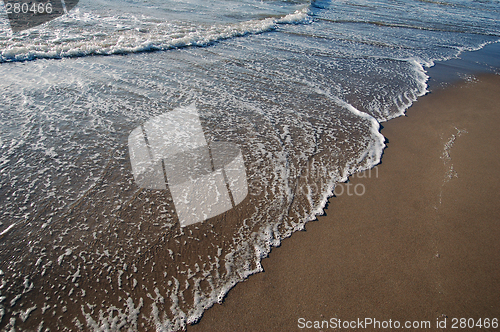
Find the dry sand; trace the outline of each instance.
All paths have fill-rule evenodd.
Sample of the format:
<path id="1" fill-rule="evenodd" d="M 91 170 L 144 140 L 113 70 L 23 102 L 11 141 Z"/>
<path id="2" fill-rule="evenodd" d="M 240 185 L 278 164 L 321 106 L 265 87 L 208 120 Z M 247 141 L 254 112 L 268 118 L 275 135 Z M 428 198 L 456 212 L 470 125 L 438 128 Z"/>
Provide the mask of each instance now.
<path id="1" fill-rule="evenodd" d="M 451 327 L 453 318 L 500 318 L 500 186 L 498 172 L 500 168 L 499 144 L 500 138 L 500 76 L 485 76 L 422 97 L 408 110 L 407 115 L 384 124 L 382 132 L 388 141 L 381 165 L 363 178 L 354 175 L 349 182 L 351 194 L 356 184 L 358 194 L 365 190 L 365 195 L 347 195 L 347 185 L 343 184 L 344 194 L 331 198 L 325 215 L 306 225 L 306 231 L 296 233 L 277 248 L 263 262 L 264 272 L 253 276 L 230 291 L 223 304 L 209 309 L 198 324 L 189 327 L 187 331 L 286 331 L 305 330 L 298 327 L 299 317 L 310 321 L 335 319 L 348 320 L 374 318 L 380 321 L 430 321 L 435 331 L 436 319 L 447 320 L 447 328 Z"/>

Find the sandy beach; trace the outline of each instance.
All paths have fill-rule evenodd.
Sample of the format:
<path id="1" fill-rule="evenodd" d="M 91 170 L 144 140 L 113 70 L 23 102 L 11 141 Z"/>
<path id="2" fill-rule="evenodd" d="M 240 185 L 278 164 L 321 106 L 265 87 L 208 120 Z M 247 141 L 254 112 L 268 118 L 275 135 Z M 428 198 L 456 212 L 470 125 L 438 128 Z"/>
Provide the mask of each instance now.
<path id="1" fill-rule="evenodd" d="M 271 252 L 270 256 L 263 261 L 264 272 L 253 276 L 230 291 L 223 303 L 207 310 L 198 324 L 188 327 L 188 331 L 273 331 L 316 330 L 334 330 L 334 323 L 370 319 L 382 322 L 430 322 L 432 330 L 444 330 L 444 320 L 448 329 L 461 323 L 461 317 L 476 324 L 472 330 L 482 330 L 476 323 L 500 318 L 500 197 L 499 168 L 500 76 L 481 76 L 421 97 L 407 112 L 407 116 L 395 119 L 383 124 L 382 134 L 387 138 L 387 146 L 380 165 L 369 173 L 352 176 L 349 182 L 336 189 L 337 196 L 330 199 L 325 216 L 307 224 L 305 231 L 296 233 Z M 319 329 L 314 329 L 314 321 L 329 321 Z M 351 325 L 347 330 L 359 330 Z"/>

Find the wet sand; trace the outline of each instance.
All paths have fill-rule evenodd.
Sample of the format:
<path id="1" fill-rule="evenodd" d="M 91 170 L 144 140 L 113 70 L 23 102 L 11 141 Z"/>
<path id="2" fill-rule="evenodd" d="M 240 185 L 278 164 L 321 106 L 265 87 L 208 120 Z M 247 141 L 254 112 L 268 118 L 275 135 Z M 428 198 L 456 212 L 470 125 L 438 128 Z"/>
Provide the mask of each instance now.
<path id="1" fill-rule="evenodd" d="M 500 177 L 500 156 L 498 152 L 500 141 L 500 76 L 492 75 L 462 83 L 421 97 L 407 112 L 407 116 L 384 123 L 382 131 L 388 142 L 380 165 L 370 173 L 351 177 L 350 182 L 336 189 L 337 197 L 331 198 L 325 216 L 307 224 L 305 231 L 296 233 L 271 252 L 270 256 L 263 261 L 264 272 L 253 276 L 230 291 L 222 304 L 207 310 L 198 324 L 188 327 L 188 331 L 285 331 L 308 330 L 305 325 L 314 326 L 314 321 L 336 322 L 370 318 L 380 321 L 430 321 L 432 330 L 438 330 L 435 323 L 446 319 L 447 329 L 451 327 L 455 318 L 500 319 Z M 334 324 L 329 324 L 318 330 L 333 330 Z"/>

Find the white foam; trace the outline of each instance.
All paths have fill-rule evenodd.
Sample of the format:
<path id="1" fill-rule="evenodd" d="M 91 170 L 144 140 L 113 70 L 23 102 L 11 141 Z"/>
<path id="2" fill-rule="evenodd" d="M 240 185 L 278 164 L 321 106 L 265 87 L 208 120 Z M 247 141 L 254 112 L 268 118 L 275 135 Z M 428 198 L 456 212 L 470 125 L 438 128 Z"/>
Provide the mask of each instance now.
<path id="1" fill-rule="evenodd" d="M 398 109 L 398 113 L 392 114 L 383 120 L 382 122 L 404 115 L 407 109 L 416 101 L 418 97 L 422 96 L 429 92 L 427 84 L 429 77 L 426 73 L 424 66 L 429 66 L 433 65 L 433 62 L 426 62 L 419 59 L 412 58 L 406 60 L 413 68 L 412 74 L 414 75 L 413 79 L 417 84 L 416 90 L 412 91 L 406 91 L 403 95 L 399 95 L 396 99 L 392 100 Z"/>
<path id="2" fill-rule="evenodd" d="M 91 328 L 94 331 L 117 331 L 126 326 L 129 331 L 137 331 L 137 320 L 144 303 L 142 298 L 139 299 L 139 303 L 136 306 L 132 298 L 128 297 L 126 301 L 126 306 L 122 309 L 111 306 L 104 311 L 99 309 L 99 317 L 97 321 L 92 318 L 92 314 L 94 313 L 94 306 L 90 305 L 87 305 L 91 312 L 86 311 L 83 305 L 81 307 L 81 311 L 86 320 L 87 327 Z"/>
<path id="3" fill-rule="evenodd" d="M 312 20 L 310 16 L 310 11 L 309 6 L 308 6 L 303 7 L 303 8 L 276 20 L 276 23 L 281 24 L 293 24 L 306 23 L 310 23 L 313 21 Z"/>
<path id="4" fill-rule="evenodd" d="M 1 232 L 0 231 L 0 236 L 7 234 L 16 224 L 17 223 L 12 223 L 14 224 L 9 225 L 6 229 Z"/>
<path id="5" fill-rule="evenodd" d="M 18 43 L 7 43 L 0 55 L 0 62 L 21 61 L 40 59 L 53 59 L 67 57 L 78 57 L 92 55 L 106 55 L 158 51 L 190 46 L 204 46 L 230 38 L 244 36 L 248 34 L 258 34 L 275 29 L 278 24 L 290 24 L 309 23 L 308 8 L 306 7 L 293 13 L 277 18 L 268 18 L 224 25 L 216 25 L 206 28 L 201 26 L 193 31 L 181 26 L 173 30 L 172 25 L 165 23 L 160 24 L 152 31 L 144 33 L 134 29 L 104 34 L 99 30 L 85 36 L 81 35 L 72 37 L 63 30 L 54 32 L 50 30 L 42 30 L 36 32 L 43 36 L 30 41 L 29 36 L 23 45 L 17 47 Z M 89 14 L 82 14 L 78 12 L 69 18 L 82 22 L 89 21 L 97 24 L 103 18 Z M 68 36 L 61 39 L 61 35 Z"/>
<path id="6" fill-rule="evenodd" d="M 19 318 L 24 322 L 27 320 L 31 312 L 35 310 L 38 307 L 35 305 L 32 307 L 28 308 L 25 310 L 21 310 L 19 314 Z"/>

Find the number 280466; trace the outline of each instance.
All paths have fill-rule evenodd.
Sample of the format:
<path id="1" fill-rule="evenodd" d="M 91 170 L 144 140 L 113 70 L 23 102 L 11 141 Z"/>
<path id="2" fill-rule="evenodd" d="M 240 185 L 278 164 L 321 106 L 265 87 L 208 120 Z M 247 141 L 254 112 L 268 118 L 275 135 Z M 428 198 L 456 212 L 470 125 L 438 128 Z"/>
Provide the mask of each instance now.
<path id="1" fill-rule="evenodd" d="M 7 14 L 19 14 L 21 13 L 26 14 L 30 13 L 37 14 L 52 14 L 52 5 L 50 2 L 46 3 L 42 3 L 32 2 L 29 3 L 25 2 L 21 3 L 15 2 L 17 3 L 6 3 L 5 6 Z"/>
<path id="2" fill-rule="evenodd" d="M 467 319 L 465 318 L 452 318 L 452 324 L 451 328 L 456 329 L 462 328 L 460 329 L 467 328 L 471 329 L 474 328 L 487 328 L 485 329 L 493 328 L 495 329 L 499 327 L 499 325 L 498 318 L 488 319 L 490 318 L 480 319 L 476 320 L 472 318 Z"/>

